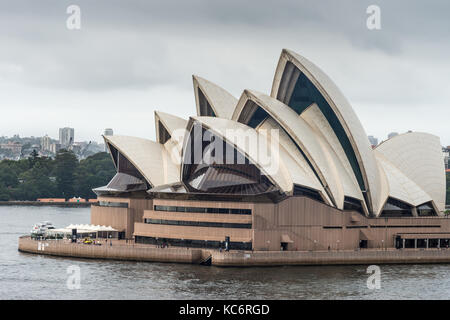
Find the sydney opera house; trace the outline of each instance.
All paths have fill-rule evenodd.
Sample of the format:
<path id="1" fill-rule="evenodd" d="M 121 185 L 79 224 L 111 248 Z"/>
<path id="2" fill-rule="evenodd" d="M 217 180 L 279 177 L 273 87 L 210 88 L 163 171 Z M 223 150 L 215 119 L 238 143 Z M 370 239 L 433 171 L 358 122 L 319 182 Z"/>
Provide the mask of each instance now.
<path id="1" fill-rule="evenodd" d="M 427 133 L 409 132 L 393 137 L 372 149 L 365 131 L 349 102 L 329 77 L 309 60 L 290 50 L 283 50 L 276 68 L 270 95 L 245 89 L 239 99 L 213 83 L 197 76 L 192 76 L 197 115 L 186 119 L 156 111 L 155 116 L 156 141 L 126 136 L 104 136 L 117 172 L 107 186 L 94 189 L 100 202 L 91 209 L 91 224 L 110 226 L 119 231 L 120 239 L 132 239 L 137 243 L 188 247 L 262 251 L 276 251 L 333 250 L 367 248 L 436 248 L 448 246 L 450 237 L 450 224 L 443 214 L 445 206 L 445 173 L 439 138 Z"/>

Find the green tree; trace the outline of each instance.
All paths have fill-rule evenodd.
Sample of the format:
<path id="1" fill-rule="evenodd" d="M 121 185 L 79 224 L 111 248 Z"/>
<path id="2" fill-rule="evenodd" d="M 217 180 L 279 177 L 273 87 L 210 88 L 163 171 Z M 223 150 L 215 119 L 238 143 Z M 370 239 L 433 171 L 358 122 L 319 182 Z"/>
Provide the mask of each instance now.
<path id="1" fill-rule="evenodd" d="M 75 192 L 74 183 L 74 174 L 76 170 L 78 165 L 78 161 L 74 153 L 65 149 L 61 149 L 57 154 L 55 158 L 55 173 L 57 188 L 57 195 L 65 198 L 69 198 L 73 197 Z"/>
<path id="2" fill-rule="evenodd" d="M 95 196 L 91 189 L 105 185 L 109 182 L 116 172 L 112 161 L 109 154 L 105 153 L 99 153 L 91 156 L 79 162 L 71 151 L 61 150 L 54 159 L 46 157 L 38 157 L 37 154 L 32 154 L 30 158 L 17 161 L 9 160 L 0 161 L 0 201 L 17 200 L 36 200 L 37 198 L 58 197 L 70 198 L 74 196 L 79 196 L 85 198 L 94 198 Z"/>
<path id="3" fill-rule="evenodd" d="M 29 164 L 29 168 L 33 168 L 36 163 L 37 162 L 39 158 L 38 159 L 38 154 L 36 150 L 34 148 L 33 150 L 30 154 L 30 157 L 28 159 Z"/>
<path id="4" fill-rule="evenodd" d="M 9 201 L 11 197 L 10 198 L 10 194 L 9 190 L 5 188 L 5 187 L 0 184 L 0 201 Z"/>
<path id="5" fill-rule="evenodd" d="M 16 172 L 15 172 L 11 170 L 6 166 L 0 166 L 0 185 L 6 188 L 17 187 L 19 183 L 19 181 Z"/>
<path id="6" fill-rule="evenodd" d="M 106 185 L 112 178 L 115 175 L 116 171 L 112 162 L 109 154 L 102 152 L 91 156 L 81 161 L 75 173 L 75 183 L 77 196 L 88 199 L 97 197 L 92 190 L 94 188 Z"/>

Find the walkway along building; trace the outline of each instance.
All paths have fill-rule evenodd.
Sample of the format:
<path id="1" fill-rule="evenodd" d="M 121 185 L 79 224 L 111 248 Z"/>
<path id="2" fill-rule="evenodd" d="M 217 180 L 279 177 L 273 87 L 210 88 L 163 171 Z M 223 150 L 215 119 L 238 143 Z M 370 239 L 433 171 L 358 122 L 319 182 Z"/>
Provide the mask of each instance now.
<path id="1" fill-rule="evenodd" d="M 439 137 L 425 133 L 411 132 L 395 136 L 372 149 L 365 131 L 350 104 L 330 78 L 309 60 L 289 50 L 283 50 L 277 66 L 270 95 L 245 89 L 239 99 L 211 82 L 197 76 L 192 77 L 198 115 L 186 119 L 160 112 L 155 112 L 156 141 L 126 136 L 103 136 L 118 172 L 106 186 L 95 189 L 99 202 L 92 206 L 91 223 L 97 225 L 109 225 L 118 231 L 121 238 L 134 239 L 136 243 L 165 244 L 172 246 L 267 251 L 341 250 L 363 248 L 428 248 L 447 247 L 450 239 L 450 220 L 443 216 L 445 204 L 445 173 Z"/>

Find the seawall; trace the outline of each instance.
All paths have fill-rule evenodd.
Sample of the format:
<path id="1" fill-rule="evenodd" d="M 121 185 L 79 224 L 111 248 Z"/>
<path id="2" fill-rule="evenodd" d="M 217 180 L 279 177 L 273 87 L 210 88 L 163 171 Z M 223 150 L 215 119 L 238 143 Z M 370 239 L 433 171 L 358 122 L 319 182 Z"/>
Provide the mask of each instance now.
<path id="1" fill-rule="evenodd" d="M 168 262 L 187 263 L 191 263 L 196 264 L 202 262 L 202 250 L 179 248 L 159 248 L 143 245 L 127 244 L 123 244 L 119 241 L 113 241 L 113 245 L 104 243 L 101 245 L 89 245 L 78 243 L 72 243 L 68 240 L 46 240 L 44 241 L 34 240 L 27 236 L 25 237 L 20 237 L 18 248 L 21 252 L 33 253 L 56 256 L 83 258 L 123 260 L 136 261 Z"/>
<path id="2" fill-rule="evenodd" d="M 214 252 L 212 256 L 212 264 L 219 266 L 273 266 L 296 265 L 323 265 L 388 264 L 411 264 L 434 263 L 450 263 L 450 250 L 426 249 L 428 250 L 414 249 L 404 249 L 400 250 L 394 249 L 385 250 L 379 249 L 365 249 L 358 251 L 327 251 L 305 252 L 292 251 L 276 252 Z"/>
<path id="3" fill-rule="evenodd" d="M 182 263 L 199 264 L 211 255 L 211 264 L 217 266 L 236 266 L 243 267 L 266 266 L 301 265 L 332 265 L 369 264 L 412 264 L 435 263 L 450 263 L 450 249 L 404 249 L 400 250 L 394 249 L 385 250 L 379 249 L 366 249 L 358 251 L 317 251 L 313 252 L 287 251 L 260 251 L 256 252 L 244 251 L 232 251 L 228 252 L 204 249 L 170 247 L 172 248 L 159 248 L 150 245 L 127 243 L 123 240 L 113 240 L 113 246 L 104 243 L 100 246 L 72 243 L 68 240 L 47 240 L 43 241 L 33 240 L 28 236 L 19 237 L 18 249 L 22 252 L 66 257 L 139 261 Z"/>

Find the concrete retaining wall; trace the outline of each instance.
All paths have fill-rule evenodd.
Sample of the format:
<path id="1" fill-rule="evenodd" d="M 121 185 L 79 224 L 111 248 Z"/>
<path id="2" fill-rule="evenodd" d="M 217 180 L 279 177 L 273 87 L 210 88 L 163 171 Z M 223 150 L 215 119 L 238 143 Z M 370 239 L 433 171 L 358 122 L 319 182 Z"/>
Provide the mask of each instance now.
<path id="1" fill-rule="evenodd" d="M 426 249 L 428 250 L 412 249 L 408 249 L 398 250 L 394 249 L 392 250 L 372 250 L 350 251 L 327 251 L 305 252 L 295 252 L 291 251 L 277 252 L 213 252 L 212 257 L 212 264 L 219 266 L 264 266 L 287 265 L 333 265 L 356 264 L 404 264 L 437 263 L 450 263 L 450 250 Z"/>
<path id="2" fill-rule="evenodd" d="M 24 252 L 41 254 L 59 256 L 83 258 L 108 259 L 121 260 L 142 261 L 165 262 L 188 263 L 192 263 L 196 264 L 202 262 L 202 250 L 197 249 L 175 248 L 161 248 L 139 245 L 120 245 L 114 242 L 112 246 L 104 244 L 100 246 L 96 245 L 77 244 L 69 242 L 68 240 L 51 240 L 43 241 L 33 240 L 28 237 L 20 237 L 18 247 L 19 251 Z"/>

